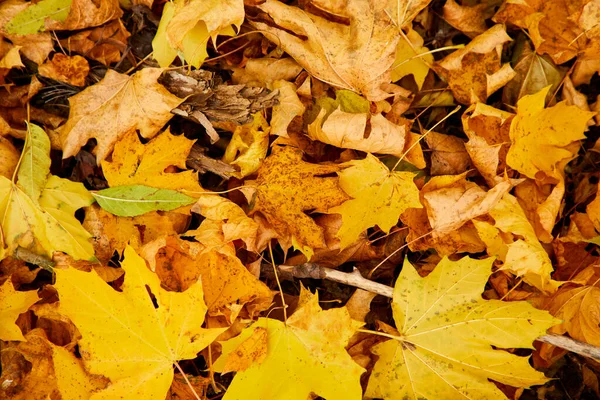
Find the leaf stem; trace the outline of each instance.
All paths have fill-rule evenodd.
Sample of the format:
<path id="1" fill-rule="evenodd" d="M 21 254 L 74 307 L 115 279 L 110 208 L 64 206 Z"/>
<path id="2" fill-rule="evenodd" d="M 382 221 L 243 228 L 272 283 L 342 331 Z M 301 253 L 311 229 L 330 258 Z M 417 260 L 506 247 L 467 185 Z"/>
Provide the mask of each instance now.
<path id="1" fill-rule="evenodd" d="M 174 364 L 178 370 L 182 375 L 194 396 L 197 400 L 202 400 L 201 398 L 196 392 L 190 381 L 188 380 L 187 376 L 183 370 L 182 369 L 177 361 L 175 361 Z"/>

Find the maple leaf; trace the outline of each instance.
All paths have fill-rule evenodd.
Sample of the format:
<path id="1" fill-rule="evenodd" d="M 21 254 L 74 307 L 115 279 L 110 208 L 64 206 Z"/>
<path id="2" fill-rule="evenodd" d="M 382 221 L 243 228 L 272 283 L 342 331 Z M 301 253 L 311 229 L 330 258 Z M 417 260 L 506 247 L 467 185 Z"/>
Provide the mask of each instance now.
<path id="1" fill-rule="evenodd" d="M 204 192 L 198 181 L 196 171 L 186 170 L 186 160 L 194 142 L 183 135 L 173 136 L 168 129 L 145 144 L 141 143 L 135 130 L 131 129 L 120 138 L 115 144 L 111 161 L 103 160 L 101 164 L 103 172 L 110 186 L 143 185 L 151 187 L 168 189 L 180 191 Z M 164 171 L 171 166 L 175 166 L 183 171 L 172 174 Z"/>
<path id="2" fill-rule="evenodd" d="M 239 167 L 239 172 L 232 174 L 240 179 L 257 171 L 266 156 L 269 144 L 270 127 L 260 112 L 253 115 L 253 121 L 249 123 L 236 128 L 223 156 L 223 161 L 232 165 Z"/>
<path id="3" fill-rule="evenodd" d="M 198 68 L 207 56 L 206 47 L 210 37 L 215 41 L 218 35 L 234 36 L 235 32 L 231 25 L 235 25 L 238 31 L 244 20 L 244 5 L 242 0 L 213 0 L 209 1 L 203 0 L 177 0 L 166 4 L 161 19 L 156 35 L 152 43 L 155 57 L 161 67 L 168 67 L 177 55 L 178 51 L 182 52 L 187 62 L 194 67 Z"/>
<path id="4" fill-rule="evenodd" d="M 37 291 L 15 291 L 11 280 L 9 277 L 0 288 L 0 340 L 8 341 L 13 340 L 25 340 L 21 331 L 15 322 L 19 314 L 26 312 L 30 306 L 37 302 L 39 299 Z"/>
<path id="5" fill-rule="evenodd" d="M 404 28 L 413 21 L 413 20 L 432 0 L 386 0 L 384 3 L 385 12 L 391 17 L 393 22 L 396 24 L 398 29 Z"/>
<path id="6" fill-rule="evenodd" d="M 415 31 L 411 29 L 405 35 L 398 43 L 395 61 L 391 68 L 391 80 L 395 82 L 408 75 L 412 74 L 420 91 L 430 68 L 428 67 L 433 64 L 434 60 L 433 55 L 429 53 L 429 49 L 423 46 L 424 42 L 421 36 Z"/>
<path id="7" fill-rule="evenodd" d="M 397 223 L 400 215 L 408 208 L 421 208 L 418 189 L 413 181 L 415 174 L 410 172 L 398 171 L 392 172 L 372 154 L 368 154 L 364 160 L 355 160 L 341 165 L 347 167 L 338 173 L 340 178 L 339 185 L 352 198 L 338 206 L 332 208 L 327 212 L 341 214 L 343 219 L 342 225 L 337 235 L 340 239 L 340 246 L 342 250 L 357 240 L 362 232 L 376 225 L 386 233 Z"/>
<path id="8" fill-rule="evenodd" d="M 50 142 L 45 132 L 38 126 L 30 124 L 20 166 L 16 174 L 17 184 L 0 175 L 0 222 L 5 243 L 8 247 L 8 252 L 13 253 L 19 246 L 39 254 L 46 254 L 51 257 L 54 251 L 62 251 L 78 259 L 94 259 L 93 247 L 89 241 L 90 235 L 73 215 L 77 209 L 93 204 L 93 198 L 81 183 L 71 181 L 49 174 L 50 162 Z"/>
<path id="9" fill-rule="evenodd" d="M 479 101 L 483 102 L 494 92 L 510 81 L 516 75 L 508 63 L 501 65 L 501 56 L 503 44 L 511 40 L 502 25 L 496 25 L 487 31 L 476 37 L 462 49 L 457 50 L 434 65 L 435 71 L 447 81 L 457 101 L 464 104 L 471 104 Z"/>
<path id="10" fill-rule="evenodd" d="M 567 105 L 565 101 L 559 103 L 552 107 L 544 108 L 545 99 L 550 87 L 546 87 L 538 93 L 521 98 L 517 104 L 517 116 L 513 119 L 510 129 L 510 138 L 512 143 L 507 155 L 507 164 L 521 173 L 532 179 L 537 179 L 539 172 L 562 181 L 563 171 L 558 168 L 559 163 L 568 162 L 576 156 L 579 149 L 579 140 L 586 138 L 584 132 L 588 120 L 593 117 L 595 113 L 581 110 L 579 107 Z"/>
<path id="11" fill-rule="evenodd" d="M 109 69 L 103 79 L 98 83 L 69 98 L 70 110 L 69 118 L 60 131 L 60 136 L 63 146 L 63 159 L 75 155 L 88 140 L 93 137 L 98 140 L 97 155 L 98 162 L 105 159 L 118 139 L 129 133 L 133 129 L 138 129 L 142 137 L 152 139 L 172 116 L 171 110 L 179 105 L 183 100 L 168 92 L 157 80 L 163 70 L 155 68 L 145 68 L 130 76 L 124 75 Z"/>
<path id="12" fill-rule="evenodd" d="M 341 168 L 336 165 L 320 165 L 312 164 L 302 161 L 302 151 L 288 146 L 275 146 L 258 171 L 258 175 L 256 181 L 247 181 L 246 185 L 256 187 L 253 212 L 261 212 L 273 226 L 284 243 L 291 241 L 294 247 L 302 251 L 309 258 L 313 248 L 325 247 L 323 232 L 309 216 L 303 212 L 308 211 L 325 212 L 329 209 L 344 202 L 349 197 L 339 187 L 338 178 L 320 176 L 337 172 Z"/>
<path id="13" fill-rule="evenodd" d="M 221 342 L 223 353 L 214 365 L 215 371 L 222 371 L 225 366 L 232 364 L 231 357 L 237 358 L 236 353 L 245 351 L 252 336 L 267 333 L 267 349 L 266 356 L 256 357 L 255 362 L 245 369 L 240 368 L 224 396 L 224 400 L 235 399 L 250 399 L 283 398 L 293 400 L 305 400 L 311 392 L 328 399 L 336 400 L 360 398 L 362 391 L 360 387 L 359 379 L 364 370 L 351 359 L 344 348 L 353 334 L 363 324 L 352 319 L 345 307 L 323 311 L 318 303 L 318 294 L 313 295 L 302 286 L 298 307 L 285 323 L 274 319 L 260 318 L 238 336 L 226 342 Z M 280 383 L 275 384 L 264 376 L 273 376 L 275 373 Z"/>
<path id="14" fill-rule="evenodd" d="M 485 242 L 488 248 L 488 254 L 496 256 L 504 262 L 503 268 L 523 277 L 524 281 L 544 292 L 554 292 L 560 284 L 550 278 L 553 268 L 550 258 L 539 241 L 533 228 L 515 197 L 507 193 L 488 213 L 495 221 L 494 226 L 486 222 L 478 221 L 473 221 L 481 239 Z M 523 238 L 515 240 L 511 239 L 505 244 L 498 231 L 515 234 Z"/>
<path id="15" fill-rule="evenodd" d="M 75 324 L 82 335 L 79 345 L 85 366 L 90 373 L 104 375 L 112 381 L 107 389 L 97 394 L 100 398 L 112 398 L 116 396 L 133 396 L 146 399 L 164 399 L 173 378 L 173 363 L 183 359 L 192 359 L 221 333 L 223 329 L 201 329 L 207 308 L 203 300 L 203 291 L 200 283 L 196 283 L 183 293 L 169 292 L 161 288 L 159 278 L 147 269 L 145 261 L 128 246 L 125 250 L 125 258 L 121 265 L 126 275 L 121 293 L 116 291 L 102 280 L 95 272 L 88 273 L 71 268 L 64 270 L 56 269 L 56 286 L 60 299 L 60 312 L 68 316 Z M 152 302 L 156 298 L 157 308 Z"/>
<path id="16" fill-rule="evenodd" d="M 461 174 L 467 171 L 471 160 L 468 155 L 463 140 L 455 136 L 447 135 L 430 130 L 426 134 L 424 139 L 428 146 L 432 152 L 431 157 L 431 175 L 454 175 Z"/>
<path id="17" fill-rule="evenodd" d="M 348 0 L 339 9 L 329 10 L 349 21 L 348 25 L 329 21 L 323 17 L 312 14 L 297 7 L 289 6 L 274 0 L 268 0 L 257 7 L 272 18 L 277 27 L 255 20 L 249 22 L 256 28 L 268 33 L 265 37 L 275 43 L 291 56 L 314 77 L 338 88 L 351 90 L 363 94 L 370 100 L 377 101 L 390 96 L 380 88 L 382 84 L 390 82 L 391 76 L 390 68 L 394 62 L 396 48 L 400 35 L 385 11 L 364 0 Z M 334 7 L 335 2 L 325 2 L 327 6 Z"/>
<path id="18" fill-rule="evenodd" d="M 271 134 L 279 136 L 288 137 L 287 128 L 290 123 L 295 117 L 303 114 L 305 110 L 305 107 L 298 97 L 296 91 L 296 87 L 293 83 L 282 80 L 278 80 L 273 83 L 273 89 L 277 89 L 279 92 L 279 104 L 273 107 L 271 121 Z"/>
<path id="19" fill-rule="evenodd" d="M 490 274 L 493 259 L 476 260 L 466 257 L 454 262 L 444 257 L 426 278 L 421 278 L 412 265 L 405 259 L 401 273 L 394 287 L 392 309 L 399 335 L 391 340 L 375 346 L 374 351 L 379 357 L 373 369 L 366 392 L 366 396 L 388 399 L 454 399 L 462 398 L 495 399 L 504 397 L 502 393 L 489 379 L 519 387 L 527 387 L 549 381 L 543 374 L 531 368 L 527 358 L 517 356 L 501 349 L 512 348 L 533 348 L 532 342 L 558 321 L 545 311 L 537 310 L 525 302 L 505 302 L 497 300 L 484 300 L 481 295 Z"/>

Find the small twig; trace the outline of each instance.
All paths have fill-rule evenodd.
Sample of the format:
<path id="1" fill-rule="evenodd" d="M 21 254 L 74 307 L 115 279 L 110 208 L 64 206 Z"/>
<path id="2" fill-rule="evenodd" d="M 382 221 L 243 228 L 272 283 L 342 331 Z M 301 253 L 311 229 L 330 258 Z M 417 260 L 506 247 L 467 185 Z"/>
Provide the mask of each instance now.
<path id="1" fill-rule="evenodd" d="M 347 273 L 320 266 L 313 263 L 307 263 L 296 266 L 279 265 L 279 269 L 283 272 L 298 278 L 325 279 L 360 288 L 389 298 L 393 298 L 393 288 L 364 278 L 356 268 L 351 273 Z M 536 340 L 547 343 L 582 356 L 595 359 L 600 361 L 600 348 L 568 337 L 551 333 L 538 337 Z"/>

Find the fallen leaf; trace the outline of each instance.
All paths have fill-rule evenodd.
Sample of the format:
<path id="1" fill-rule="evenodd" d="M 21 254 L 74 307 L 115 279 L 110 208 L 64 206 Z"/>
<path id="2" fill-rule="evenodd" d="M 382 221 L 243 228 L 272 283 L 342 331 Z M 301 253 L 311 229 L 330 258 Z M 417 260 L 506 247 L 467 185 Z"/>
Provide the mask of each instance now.
<path id="1" fill-rule="evenodd" d="M 53 251 L 62 251 L 71 255 L 76 259 L 94 259 L 93 247 L 89 241 L 90 235 L 73 215 L 77 209 L 88 206 L 93 202 L 93 198 L 81 183 L 71 181 L 49 174 L 50 162 L 50 144 L 46 133 L 36 125 L 30 124 L 21 163 L 17 172 L 17 184 L 0 175 L 0 206 L 1 226 L 5 244 L 8 248 L 8 254 L 12 254 L 20 247 L 38 254 L 44 254 L 52 258 Z"/>
<path id="2" fill-rule="evenodd" d="M 27 8 L 15 15 L 5 27 L 6 31 L 11 34 L 23 35 L 34 34 L 40 31 L 44 30 L 45 21 L 49 20 L 65 21 L 68 17 L 73 0 L 43 0 L 34 4 L 28 4 Z"/>
<path id="3" fill-rule="evenodd" d="M 277 27 L 256 20 L 250 21 L 254 27 L 268 33 L 265 37 L 275 43 L 294 58 L 298 63 L 316 78 L 338 88 L 351 90 L 364 95 L 370 100 L 377 101 L 389 96 L 380 86 L 391 81 L 390 68 L 394 62 L 396 46 L 400 37 L 399 33 L 386 12 L 365 1 L 357 0 L 347 0 L 339 13 L 349 20 L 349 25 L 329 21 L 324 18 L 274 0 L 268 0 L 257 7 L 272 18 Z"/>
<path id="4" fill-rule="evenodd" d="M 179 105 L 183 100 L 169 93 L 164 87 L 156 82 L 163 70 L 155 68 L 145 68 L 131 76 L 121 74 L 109 69 L 102 81 L 69 98 L 70 110 L 69 118 L 60 131 L 60 135 L 63 146 L 63 159 L 75 155 L 88 140 L 93 137 L 98 141 L 97 152 L 97 160 L 100 161 L 106 158 L 118 140 L 133 129 L 138 129 L 143 138 L 153 138 L 173 115 L 169 112 Z"/>
<path id="5" fill-rule="evenodd" d="M 455 136 L 447 135 L 435 132 L 430 130 L 425 135 L 424 139 L 431 151 L 431 168 L 430 172 L 432 176 L 439 175 L 457 175 L 466 172 L 469 167 L 471 161 L 468 154 L 463 140 Z"/>
<path id="6" fill-rule="evenodd" d="M 14 172 L 17 166 L 19 159 L 19 152 L 9 140 L 1 136 L 0 137 L 0 176 L 3 176 L 9 179 L 11 179 Z"/>
<path id="7" fill-rule="evenodd" d="M 239 172 L 231 174 L 241 179 L 257 171 L 266 156 L 269 145 L 269 136 L 271 129 L 264 117 L 260 112 L 253 115 L 253 121 L 249 123 L 236 128 L 223 156 L 223 162 L 239 167 Z"/>
<path id="8" fill-rule="evenodd" d="M 443 59 L 435 63 L 434 68 L 437 73 L 447 81 L 456 100 L 461 103 L 469 105 L 478 102 L 484 102 L 490 95 L 510 81 L 516 75 L 509 63 L 501 64 L 501 56 L 504 43 L 511 41 L 503 26 L 498 24 L 476 37 L 463 48 L 455 51 Z"/>
<path id="9" fill-rule="evenodd" d="M 108 182 L 111 187 L 131 185 L 140 185 L 157 188 L 188 192 L 192 195 L 204 192 L 198 181 L 197 172 L 190 170 L 186 170 L 186 160 L 194 142 L 183 135 L 175 136 L 171 134 L 169 130 L 162 132 L 145 144 L 141 143 L 134 128 L 120 138 L 115 144 L 111 161 L 102 160 L 101 164 L 103 172 Z M 173 165 L 182 171 L 173 173 L 164 171 Z"/>
<path id="10" fill-rule="evenodd" d="M 447 0 L 443 8 L 443 16 L 445 21 L 471 38 L 473 38 L 483 33 L 488 29 L 485 21 L 494 15 L 495 11 L 495 7 L 502 3 L 497 0 L 487 0 L 474 4 L 462 0 L 462 5 L 453 0 Z"/>
<path id="11" fill-rule="evenodd" d="M 221 333 L 224 329 L 201 329 L 207 308 L 204 303 L 202 286 L 198 282 L 183 293 L 168 292 L 161 288 L 158 277 L 147 269 L 144 260 L 128 247 L 122 265 L 126 275 L 121 292 L 117 292 L 107 284 L 94 272 L 82 272 L 72 268 L 65 270 L 56 269 L 56 288 L 61 299 L 60 310 L 72 320 L 82 334 L 79 347 L 85 366 L 90 373 L 103 375 L 111 379 L 111 384 L 96 396 L 106 397 L 126 395 L 147 399 L 164 399 L 173 379 L 173 364 L 182 359 L 192 359 Z M 158 305 L 158 309 L 153 305 L 153 297 Z M 97 326 L 103 326 L 103 330 L 97 332 Z"/>
<path id="12" fill-rule="evenodd" d="M 385 12 L 392 18 L 394 24 L 400 29 L 404 28 L 413 21 L 413 20 L 424 8 L 428 6 L 431 0 L 386 0 L 384 3 Z"/>
<path id="13" fill-rule="evenodd" d="M 304 113 L 305 107 L 300 100 L 296 91 L 296 86 L 292 83 L 282 80 L 274 81 L 273 88 L 279 91 L 279 104 L 274 106 L 272 111 L 272 115 L 270 123 L 271 127 L 271 134 L 284 137 L 288 137 L 287 129 L 289 124 L 295 117 L 300 116 Z"/>
<path id="14" fill-rule="evenodd" d="M 123 217 L 132 217 L 144 214 L 153 211 L 170 211 L 194 203 L 196 199 L 179 192 L 167 189 L 160 189 L 139 185 L 132 185 L 128 186 L 118 186 L 91 193 L 93 197 L 103 209 L 115 215 Z"/>
<path id="15" fill-rule="evenodd" d="M 558 167 L 560 163 L 567 162 L 575 157 L 579 149 L 579 140 L 586 138 L 584 132 L 588 120 L 593 117 L 594 113 L 584 111 L 575 106 L 569 106 L 563 101 L 552 107 L 544 108 L 545 99 L 549 86 L 534 95 L 525 96 L 517 103 L 517 114 L 511 123 L 510 132 L 511 145 L 507 155 L 507 165 L 532 179 L 548 176 L 561 181 L 564 172 Z"/>
<path id="16" fill-rule="evenodd" d="M 48 30 L 75 30 L 88 28 L 101 25 L 112 20 L 120 18 L 123 14 L 118 0 L 105 0 L 101 1 L 89 0 L 70 0 L 70 9 L 67 18 L 63 20 L 57 20 L 57 17 L 50 20 L 46 20 L 45 28 Z M 67 0 L 51 0 L 49 1 L 57 3 L 59 2 L 63 3 Z"/>
<path id="17" fill-rule="evenodd" d="M 565 183 L 561 180 L 557 185 L 543 184 L 530 179 L 528 179 L 516 186 L 514 193 L 535 230 L 538 239 L 542 242 L 549 243 L 553 241 L 552 232 L 563 203 L 563 199 L 565 192 Z"/>
<path id="18" fill-rule="evenodd" d="M 231 25 L 235 25 L 238 31 L 245 17 L 243 0 L 206 1 L 200 0 L 189 0 L 185 1 L 178 0 L 166 3 L 157 33 L 152 43 L 155 57 L 161 67 L 168 67 L 174 60 L 178 51 L 182 52 L 187 62 L 194 67 L 198 68 L 207 56 L 206 47 L 210 38 L 215 42 L 218 35 L 234 36 L 235 32 Z"/>
<path id="19" fill-rule="evenodd" d="M 8 341 L 12 340 L 19 341 L 25 340 L 24 336 L 19 328 L 15 323 L 18 316 L 28 310 L 30 306 L 37 302 L 39 298 L 36 290 L 30 291 L 15 291 L 11 279 L 7 279 L 0 288 L 0 340 Z"/>
<path id="20" fill-rule="evenodd" d="M 424 42 L 421 36 L 415 31 L 411 29 L 399 40 L 396 52 L 395 61 L 391 68 L 391 80 L 395 82 L 408 75 L 412 74 L 419 90 L 421 89 L 431 66 L 434 61 L 433 55 L 429 53 L 429 49 L 423 46 Z"/>
<path id="21" fill-rule="evenodd" d="M 89 65 L 86 59 L 80 56 L 67 56 L 60 53 L 57 53 L 53 56 L 51 61 L 43 64 L 38 67 L 38 73 L 43 76 L 51 78 L 55 80 L 66 82 L 72 85 L 79 86 L 85 86 L 86 78 L 89 72 Z"/>
<path id="22" fill-rule="evenodd" d="M 311 392 L 331 400 L 355 398 L 361 398 L 359 379 L 364 370 L 354 363 L 344 348 L 353 334 L 363 323 L 352 320 L 344 307 L 323 311 L 318 303 L 318 297 L 302 287 L 298 307 L 285 323 L 274 319 L 260 318 L 251 326 L 243 330 L 239 336 L 222 343 L 223 353 L 214 365 L 216 371 L 222 371 L 232 357 L 236 361 L 241 346 L 252 336 L 259 335 L 264 329 L 267 333 L 267 350 L 266 357 L 260 358 L 245 370 L 237 372 L 225 395 L 224 400 L 241 398 L 248 399 L 281 398 L 292 400 L 305 400 Z M 283 384 L 274 385 L 268 380 L 263 379 L 265 375 L 276 374 Z"/>
<path id="23" fill-rule="evenodd" d="M 127 40 L 131 35 L 125 28 L 121 20 L 117 19 L 102 26 L 78 32 L 65 39 L 60 39 L 60 44 L 70 52 L 74 52 L 82 54 L 89 58 L 107 65 L 120 61 L 127 45 Z"/>
<path id="24" fill-rule="evenodd" d="M 444 258 L 426 278 L 421 278 L 409 262 L 405 261 L 400 276 L 396 282 L 393 295 L 392 310 L 399 334 L 391 340 L 375 346 L 373 350 L 379 358 L 374 367 L 366 391 L 365 396 L 389 399 L 418 398 L 504 398 L 503 394 L 489 379 L 518 387 L 528 387 L 547 382 L 548 378 L 530 366 L 527 358 L 515 355 L 501 349 L 512 348 L 533 348 L 532 342 L 558 321 L 545 311 L 537 310 L 526 302 L 504 302 L 497 300 L 484 300 L 481 295 L 490 274 L 493 259 L 475 260 L 466 257 L 454 262 Z"/>
<path id="25" fill-rule="evenodd" d="M 238 347 L 228 356 L 225 364 L 223 365 L 221 373 L 224 374 L 231 372 L 235 372 L 244 371 L 253 365 L 259 365 L 264 361 L 267 356 L 267 352 L 268 332 L 266 328 L 256 328 L 247 339 L 240 343 Z"/>
<path id="26" fill-rule="evenodd" d="M 255 181 L 247 181 L 245 185 L 257 188 L 252 213 L 258 212 L 262 213 L 280 236 L 280 240 L 302 251 L 309 258 L 313 248 L 325 247 L 323 232 L 304 211 L 311 211 L 324 212 L 344 202 L 348 197 L 339 186 L 339 179 L 331 177 L 321 177 L 338 171 L 340 167 L 336 165 L 321 165 L 313 164 L 302 161 L 302 151 L 286 146 L 274 146 L 270 156 L 266 158 L 258 171 L 258 175 Z"/>
<path id="27" fill-rule="evenodd" d="M 293 81 L 300 73 L 304 69 L 292 58 L 275 58 L 265 57 L 267 58 L 249 59 L 243 68 L 232 67 L 233 74 L 232 79 L 233 84 L 241 84 L 250 86 L 274 88 L 275 82 L 280 81 Z"/>
<path id="28" fill-rule="evenodd" d="M 373 155 L 367 154 L 366 159 L 353 161 L 341 166 L 346 168 L 338 172 L 339 180 L 339 185 L 351 198 L 340 205 L 332 208 L 327 212 L 341 214 L 343 223 L 337 235 L 340 239 L 340 248 L 344 249 L 357 240 L 364 231 L 376 225 L 385 233 L 389 233 L 390 229 L 397 224 L 400 216 L 407 208 L 421 208 L 418 189 L 413 181 L 415 174 L 411 172 L 399 171 L 392 172 Z"/>

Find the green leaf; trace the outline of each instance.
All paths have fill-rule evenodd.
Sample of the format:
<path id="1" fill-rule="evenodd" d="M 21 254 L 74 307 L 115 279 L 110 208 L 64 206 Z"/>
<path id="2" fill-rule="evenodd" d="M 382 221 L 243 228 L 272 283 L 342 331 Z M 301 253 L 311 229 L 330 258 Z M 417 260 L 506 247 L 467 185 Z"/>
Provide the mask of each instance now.
<path id="1" fill-rule="evenodd" d="M 30 199 L 36 204 L 46 183 L 50 169 L 51 161 L 49 154 L 51 146 L 49 138 L 42 128 L 33 124 L 28 124 L 27 136 L 17 174 L 18 177 L 17 184 Z"/>
<path id="2" fill-rule="evenodd" d="M 54 20 L 63 21 L 66 19 L 70 11 L 72 0 L 43 0 L 35 4 L 31 5 L 27 8 L 19 13 L 11 20 L 6 24 L 5 29 L 7 33 L 21 35 L 33 34 L 44 30 L 45 20 L 49 18 Z"/>
<path id="3" fill-rule="evenodd" d="M 152 211 L 168 211 L 194 203 L 196 199 L 183 194 L 177 191 L 165 189 L 159 189 L 141 185 L 133 185 L 129 186 L 120 186 L 99 191 L 92 194 L 100 206 L 105 210 L 117 216 L 130 217 L 140 215 Z"/>

